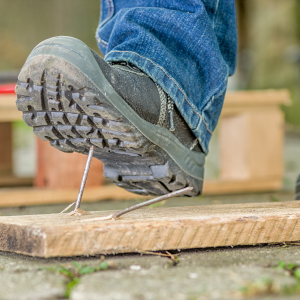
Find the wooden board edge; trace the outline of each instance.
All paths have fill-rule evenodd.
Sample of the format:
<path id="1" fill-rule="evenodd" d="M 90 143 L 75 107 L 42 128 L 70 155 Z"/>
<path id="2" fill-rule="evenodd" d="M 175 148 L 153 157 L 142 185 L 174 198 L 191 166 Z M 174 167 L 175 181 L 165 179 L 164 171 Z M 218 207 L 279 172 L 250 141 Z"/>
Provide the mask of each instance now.
<path id="1" fill-rule="evenodd" d="M 2 233 L 0 240 L 0 250 L 14 252 L 32 256 L 50 257 L 107 254 L 133 252 L 154 251 L 219 247 L 289 242 L 300 241 L 300 208 L 295 201 L 281 203 L 252 203 L 248 211 L 244 210 L 239 213 L 231 212 L 230 207 L 237 208 L 236 204 L 228 204 L 223 217 L 219 214 L 206 217 L 201 216 L 201 209 L 198 210 L 198 216 L 184 217 L 184 207 L 172 208 L 177 213 L 178 217 L 169 220 L 165 219 L 157 220 L 157 213 L 153 210 L 154 219 L 144 220 L 141 216 L 138 222 L 130 219 L 115 221 L 97 226 L 97 223 L 84 222 L 80 225 L 77 221 L 70 224 L 62 224 L 60 229 L 56 228 L 41 226 L 38 221 L 32 225 L 25 224 L 23 229 L 19 224 L 14 224 L 12 217 L 7 217 L 12 220 L 10 225 L 7 221 L 5 226 L 0 222 L 0 229 Z M 207 206 L 213 209 L 215 205 Z M 47 215 L 50 220 L 53 215 Z M 4 243 L 9 243 L 9 247 Z M 194 211 L 193 207 L 189 208 Z M 11 225 L 10 230 L 7 229 Z"/>
<path id="2" fill-rule="evenodd" d="M 40 230 L 31 227 L 21 226 L 13 224 L 6 224 L 0 223 L 0 233 L 1 231 L 0 240 L 0 250 L 3 251 L 10 252 L 37 257 L 46 257 L 45 247 L 44 234 Z"/>
<path id="3" fill-rule="evenodd" d="M 16 186 L 32 186 L 33 184 L 33 178 L 31 177 L 20 177 L 12 175 L 5 175 L 0 173 L 0 187 Z M 1 192 L 1 188 L 0 190 Z"/>

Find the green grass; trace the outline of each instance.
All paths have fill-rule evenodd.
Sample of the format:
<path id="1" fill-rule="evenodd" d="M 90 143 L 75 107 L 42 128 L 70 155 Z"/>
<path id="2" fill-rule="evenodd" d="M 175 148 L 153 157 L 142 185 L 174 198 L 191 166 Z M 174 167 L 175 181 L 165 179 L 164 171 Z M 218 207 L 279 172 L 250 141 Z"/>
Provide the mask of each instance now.
<path id="1" fill-rule="evenodd" d="M 106 261 L 102 260 L 98 266 L 94 267 L 93 267 L 86 265 L 82 265 L 75 261 L 72 262 L 72 267 L 58 266 L 46 268 L 42 268 L 49 271 L 57 273 L 67 278 L 67 281 L 65 287 L 65 292 L 64 297 L 68 299 L 69 298 L 70 298 L 71 291 L 77 286 L 80 281 L 80 278 L 84 275 L 107 270 L 111 267 L 109 265 Z"/>
<path id="2" fill-rule="evenodd" d="M 265 277 L 260 278 L 253 282 L 251 282 L 243 286 L 240 290 L 242 296 L 247 298 L 254 297 L 270 295 L 286 295 L 284 296 L 292 295 L 296 295 L 300 294 L 300 266 L 293 263 L 286 263 L 282 261 L 279 261 L 275 268 L 284 271 L 285 275 L 293 277 L 295 279 L 295 283 L 281 286 L 273 280 L 269 278 L 263 278 Z"/>

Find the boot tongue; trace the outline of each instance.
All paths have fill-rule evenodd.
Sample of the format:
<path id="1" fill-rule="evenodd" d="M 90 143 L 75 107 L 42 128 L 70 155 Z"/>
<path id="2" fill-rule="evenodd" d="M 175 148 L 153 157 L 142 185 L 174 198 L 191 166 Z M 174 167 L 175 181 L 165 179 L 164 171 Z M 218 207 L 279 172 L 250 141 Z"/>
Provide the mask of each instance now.
<path id="1" fill-rule="evenodd" d="M 135 66 L 127 62 L 110 62 L 109 64 L 102 59 L 96 52 L 92 51 L 93 54 L 98 64 L 104 75 L 116 91 L 130 106 L 137 114 L 145 120 L 153 124 L 157 124 L 159 120 L 161 103 L 158 90 L 152 79 Z"/>
<path id="2" fill-rule="evenodd" d="M 147 121 L 153 124 L 157 124 L 159 120 L 161 102 L 159 93 L 157 88 L 153 80 L 140 70 L 136 67 L 133 67 L 129 65 L 120 64 L 113 64 L 112 67 L 115 71 L 114 73 L 115 79 L 118 83 L 115 87 L 116 90 L 119 94 L 135 111 L 138 115 Z"/>

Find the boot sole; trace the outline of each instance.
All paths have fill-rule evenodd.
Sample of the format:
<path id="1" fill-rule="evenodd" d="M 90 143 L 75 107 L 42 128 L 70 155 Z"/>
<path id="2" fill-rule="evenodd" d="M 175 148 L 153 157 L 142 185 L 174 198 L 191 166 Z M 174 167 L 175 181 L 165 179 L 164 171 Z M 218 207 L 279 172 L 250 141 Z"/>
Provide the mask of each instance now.
<path id="1" fill-rule="evenodd" d="M 49 141 L 50 145 L 63 152 L 76 152 L 87 154 L 91 145 L 95 146 L 94 156 L 104 162 L 104 175 L 110 180 L 119 186 L 131 192 L 143 195 L 161 195 L 190 185 L 194 188 L 185 196 L 197 196 L 201 194 L 203 182 L 204 164 L 204 154 L 192 151 L 180 143 L 167 129 L 151 124 L 139 117 L 115 91 L 103 75 L 88 47 L 79 40 L 67 37 L 58 37 L 44 41 L 33 50 L 22 69 L 19 76 L 16 88 L 17 98 L 17 109 L 23 112 L 23 120 L 29 126 L 33 127 L 33 131 L 41 140 Z"/>

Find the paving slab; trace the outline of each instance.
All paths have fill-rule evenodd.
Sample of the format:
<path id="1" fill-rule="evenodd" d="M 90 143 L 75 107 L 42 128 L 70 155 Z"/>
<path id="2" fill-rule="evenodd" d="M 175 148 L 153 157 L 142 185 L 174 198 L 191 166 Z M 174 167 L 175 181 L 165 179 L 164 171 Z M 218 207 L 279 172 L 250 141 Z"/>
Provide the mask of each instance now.
<path id="1" fill-rule="evenodd" d="M 76 300 L 81 299 L 135 299 L 139 300 L 158 299 L 192 300 L 199 299 L 296 299 L 295 293 L 289 294 L 285 291 L 287 287 L 291 287 L 297 285 L 297 280 L 285 271 L 277 267 L 279 261 L 300 265 L 300 246 L 275 245 L 271 246 L 207 249 L 203 250 L 198 249 L 179 252 L 179 263 L 175 267 L 170 259 L 158 256 L 134 254 L 107 256 L 105 260 L 110 267 L 106 270 L 100 270 L 81 276 L 77 285 L 71 290 L 70 299 Z M 65 299 L 66 286 L 70 280 L 65 276 L 53 270 L 63 267 L 74 270 L 74 260 L 83 267 L 96 268 L 103 260 L 102 256 L 55 259 L 40 259 L 1 252 L 0 257 L 0 272 L 1 286 L 0 299 Z"/>
<path id="2" fill-rule="evenodd" d="M 115 259 L 117 264 L 122 259 L 120 270 L 116 271 L 99 272 L 85 276 L 75 288 L 72 293 L 71 299 L 75 300 L 82 299 L 97 299 L 101 298 L 117 300 L 138 299 L 146 300 L 163 299 L 186 300 L 199 299 L 241 299 L 251 296 L 250 293 L 257 294 L 252 296 L 266 296 L 273 293 L 277 298 L 281 295 L 275 295 L 285 286 L 296 284 L 295 279 L 285 274 L 282 270 L 273 267 L 281 260 L 296 261 L 300 263 L 300 247 L 285 248 L 277 247 L 266 247 L 260 248 L 254 247 L 252 248 L 226 249 L 185 251 L 180 256 L 180 262 L 175 268 L 170 262 L 163 258 L 146 256 L 139 257 L 135 256 L 119 257 Z M 247 290 L 253 288 L 253 292 Z M 286 294 L 281 297 L 288 297 Z"/>
<path id="3" fill-rule="evenodd" d="M 7 300 L 18 300 L 53 299 L 58 299 L 63 297 L 65 289 L 65 283 L 63 278 L 60 278 L 54 274 L 44 271 L 40 270 L 35 272 L 26 271 L 20 272 L 6 272 L 5 276 L 1 276 L 1 294 L 0 299 Z"/>

